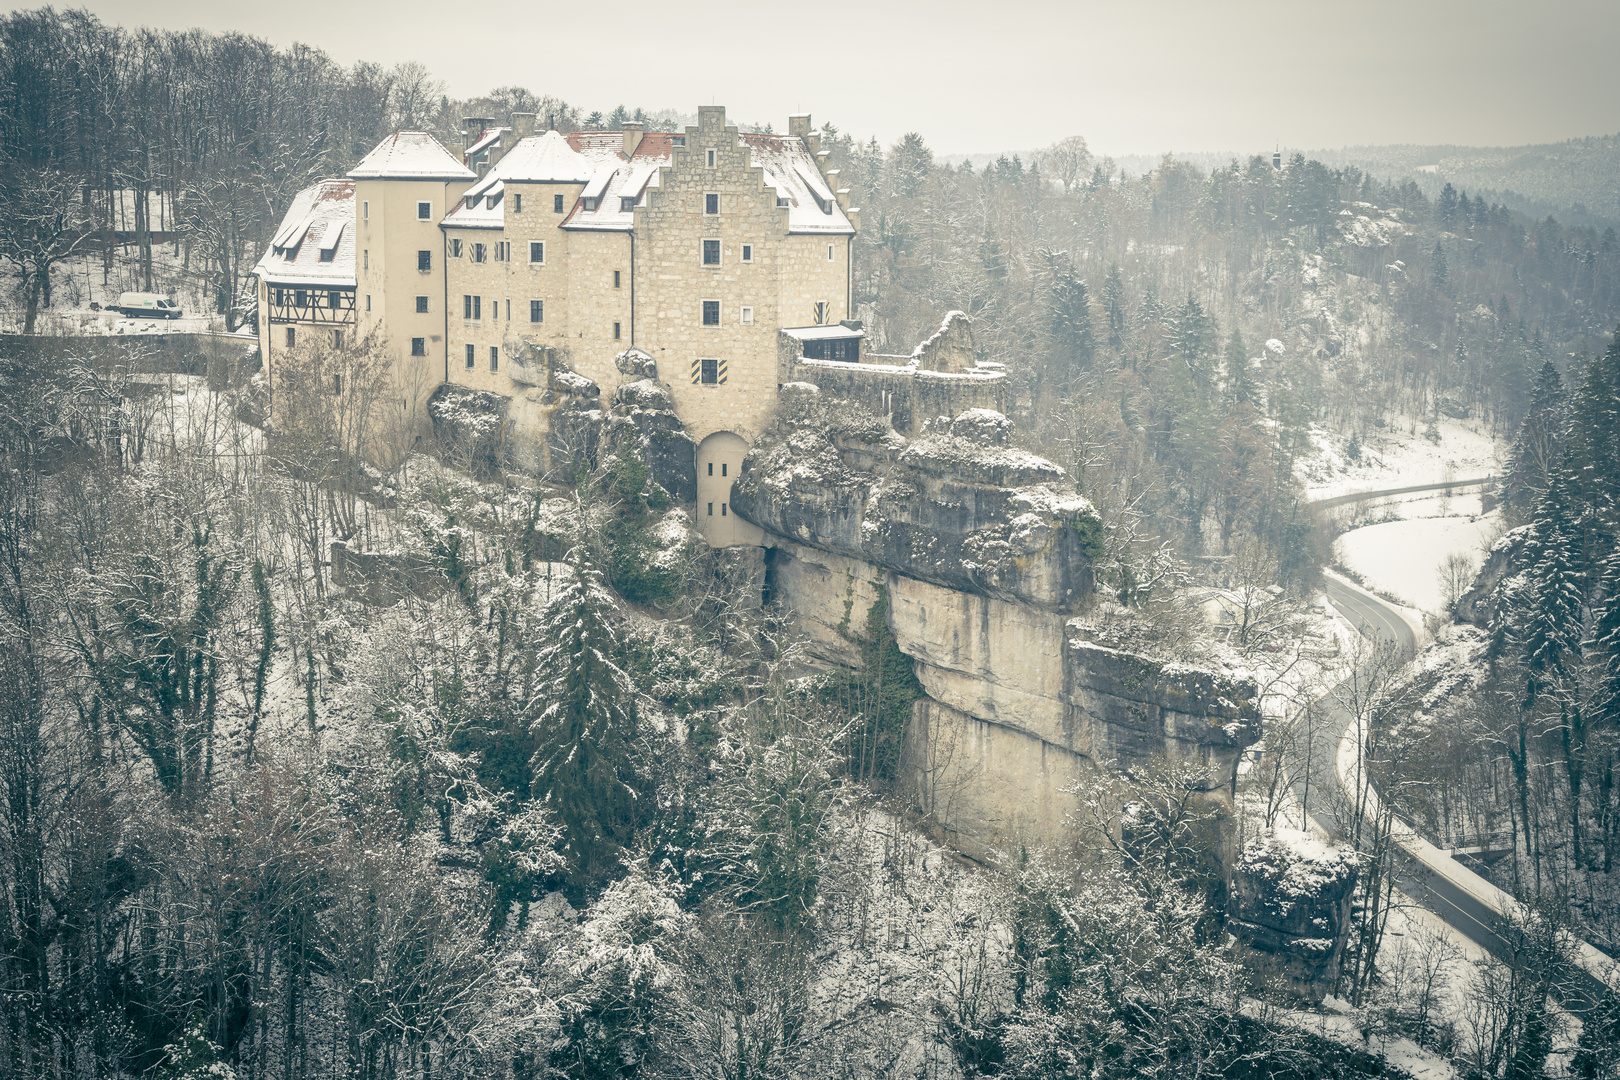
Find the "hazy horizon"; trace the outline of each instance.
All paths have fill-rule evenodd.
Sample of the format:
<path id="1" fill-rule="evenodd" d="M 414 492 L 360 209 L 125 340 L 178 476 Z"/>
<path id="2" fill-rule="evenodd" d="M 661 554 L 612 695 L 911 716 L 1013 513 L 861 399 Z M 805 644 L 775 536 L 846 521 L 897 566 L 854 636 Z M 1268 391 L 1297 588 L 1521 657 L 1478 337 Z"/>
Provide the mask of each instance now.
<path id="1" fill-rule="evenodd" d="M 739 120 L 784 126 L 787 114 L 804 110 L 859 137 L 890 142 L 907 130 L 920 131 L 937 153 L 962 156 L 1044 145 L 1068 134 L 1083 134 L 1096 152 L 1120 156 L 1163 153 L 1260 152 L 1276 146 L 1339 147 L 1400 144 L 1478 146 L 1540 144 L 1620 132 L 1620 91 L 1606 73 L 1620 46 L 1620 20 L 1611 4 L 1582 0 L 1528 4 L 1489 0 L 1468 7 L 1373 0 L 1354 15 L 1262 0 L 1225 7 L 1175 0 L 1125 9 L 1102 4 L 1021 2 L 996 7 L 993 22 L 962 1 L 752 11 L 748 19 L 669 17 L 669 7 L 633 0 L 595 14 L 553 3 L 449 17 L 417 0 L 339 7 L 296 0 L 266 7 L 222 7 L 197 0 L 91 0 L 83 6 L 114 25 L 245 32 L 283 46 L 303 41 L 343 63 L 420 61 L 458 98 L 514 83 L 605 113 L 617 105 L 687 111 L 713 101 Z"/>

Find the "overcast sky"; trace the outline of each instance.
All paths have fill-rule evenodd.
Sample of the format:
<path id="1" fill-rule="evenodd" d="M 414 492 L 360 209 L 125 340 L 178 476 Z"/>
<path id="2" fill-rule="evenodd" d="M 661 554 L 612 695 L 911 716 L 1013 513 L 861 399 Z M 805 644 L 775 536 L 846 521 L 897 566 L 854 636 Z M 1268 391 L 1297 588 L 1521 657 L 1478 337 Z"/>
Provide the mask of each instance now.
<path id="1" fill-rule="evenodd" d="M 941 154 L 1025 149 L 1078 132 L 1100 153 L 1311 148 L 1390 143 L 1518 144 L 1620 132 L 1620 0 L 1369 0 L 1345 5 L 1296 0 L 1033 0 L 701 3 L 657 2 L 450 4 L 420 0 L 274 0 L 268 3 L 222 4 L 215 0 L 88 0 L 84 5 L 115 24 L 245 31 L 282 44 L 303 40 L 343 62 L 420 60 L 459 97 L 513 82 L 605 113 L 617 104 L 694 111 L 697 104 L 724 103 L 734 118 L 784 127 L 787 113 L 801 111 L 886 143 L 914 128 Z"/>

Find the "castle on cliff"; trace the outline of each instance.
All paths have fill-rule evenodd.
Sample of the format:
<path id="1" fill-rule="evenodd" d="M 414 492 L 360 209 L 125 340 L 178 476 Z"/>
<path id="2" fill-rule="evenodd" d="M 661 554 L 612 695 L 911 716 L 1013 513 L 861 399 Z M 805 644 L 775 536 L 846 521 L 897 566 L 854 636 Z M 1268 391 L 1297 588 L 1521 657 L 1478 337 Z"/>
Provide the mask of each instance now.
<path id="1" fill-rule="evenodd" d="M 548 375 L 561 365 L 609 393 L 626 378 L 620 358 L 632 349 L 650 358 L 695 449 L 699 530 L 715 546 L 760 542 L 758 530 L 729 513 L 729 489 L 745 453 L 775 413 L 783 331 L 798 355 L 858 364 L 863 333 L 851 320 L 853 242 L 860 219 L 805 114 L 791 117 L 788 135 L 744 133 L 726 123 L 724 107 L 704 106 L 684 133 L 646 132 L 635 122 L 620 131 L 537 132 L 533 114 L 514 114 L 510 128 L 479 117 L 467 119 L 459 158 L 425 132 L 400 131 L 383 140 L 344 179 L 325 180 L 298 194 L 257 266 L 260 346 L 274 407 L 278 368 L 299 350 L 341 349 L 363 339 L 385 351 L 395 387 L 423 403 L 447 385 L 495 395 L 505 401 L 503 423 L 513 439 L 543 445 L 549 425 Z"/>

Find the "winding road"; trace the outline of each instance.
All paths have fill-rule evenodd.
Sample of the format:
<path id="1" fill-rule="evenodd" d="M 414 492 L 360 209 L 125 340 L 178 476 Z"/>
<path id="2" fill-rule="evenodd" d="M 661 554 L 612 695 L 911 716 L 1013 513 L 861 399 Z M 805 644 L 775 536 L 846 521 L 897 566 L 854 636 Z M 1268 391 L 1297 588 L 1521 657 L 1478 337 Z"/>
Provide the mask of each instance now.
<path id="1" fill-rule="evenodd" d="M 1501 961 L 1514 963 L 1513 948 L 1497 929 L 1519 907 L 1513 898 L 1426 840 L 1399 819 L 1394 824 L 1396 885 L 1404 892 Z M 1328 835 L 1343 838 L 1343 824 L 1332 812 L 1336 805 L 1355 804 L 1352 790 L 1358 733 L 1354 716 L 1342 702 L 1350 697 L 1348 679 L 1322 697 L 1331 752 L 1311 754 L 1308 747 L 1294 747 L 1294 788 L 1313 821 Z M 1366 638 L 1393 644 L 1403 662 L 1417 655 L 1418 634 L 1394 606 L 1349 581 L 1330 573 L 1325 582 L 1328 599 Z M 1493 481 L 1488 477 L 1349 494 L 1315 502 L 1316 507 L 1329 507 L 1409 493 L 1479 486 Z M 1576 993 L 1587 1002 L 1595 999 L 1606 979 L 1613 977 L 1611 959 L 1583 942 L 1578 957 L 1586 982 Z M 1342 799 L 1310 799 L 1312 792 L 1342 793 Z M 1378 799 L 1374 791 L 1368 801 L 1375 806 Z"/>

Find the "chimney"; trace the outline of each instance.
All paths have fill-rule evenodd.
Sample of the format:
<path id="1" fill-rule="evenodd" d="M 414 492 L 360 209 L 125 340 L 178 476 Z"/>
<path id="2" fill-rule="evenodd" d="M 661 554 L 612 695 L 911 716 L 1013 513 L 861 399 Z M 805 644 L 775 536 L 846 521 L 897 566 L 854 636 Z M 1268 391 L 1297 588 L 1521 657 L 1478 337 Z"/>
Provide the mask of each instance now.
<path id="1" fill-rule="evenodd" d="M 485 129 L 493 123 L 493 118 L 477 117 L 463 117 L 462 126 L 464 137 L 464 149 L 476 142 Z"/>
<path id="2" fill-rule="evenodd" d="M 788 119 L 789 125 L 789 136 L 794 137 L 807 138 L 811 133 L 811 115 L 807 113 L 789 115 Z"/>
<path id="3" fill-rule="evenodd" d="M 635 151 L 643 137 L 643 124 L 639 121 L 625 121 L 623 125 L 622 142 L 622 149 L 626 157 L 630 157 Z"/>
<path id="4" fill-rule="evenodd" d="M 512 113 L 511 117 L 515 138 L 520 139 L 531 136 L 535 133 L 536 121 L 536 113 Z"/>

